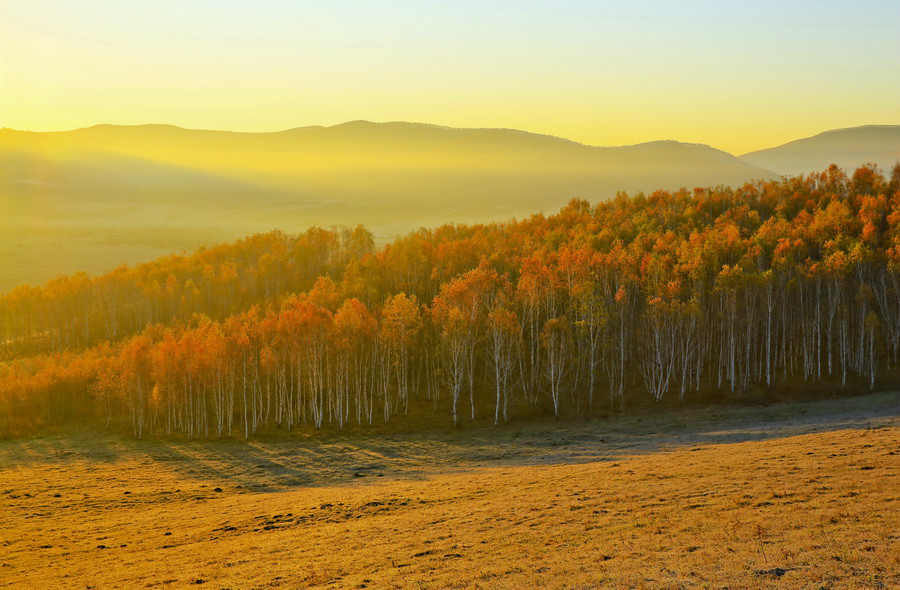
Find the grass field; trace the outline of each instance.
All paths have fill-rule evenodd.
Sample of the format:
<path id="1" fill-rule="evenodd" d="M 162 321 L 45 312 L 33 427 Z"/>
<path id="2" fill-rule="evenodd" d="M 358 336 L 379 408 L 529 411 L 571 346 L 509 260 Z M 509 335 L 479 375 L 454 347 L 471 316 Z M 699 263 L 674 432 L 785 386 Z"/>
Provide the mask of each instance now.
<path id="1" fill-rule="evenodd" d="M 792 405 L 695 409 L 667 415 L 614 417 L 584 422 L 542 422 L 425 434 L 294 436 L 248 443 L 229 440 L 208 442 L 136 441 L 116 436 L 70 433 L 0 443 L 0 588 L 229 588 L 749 588 L 900 588 L 900 394 L 883 393 Z"/>

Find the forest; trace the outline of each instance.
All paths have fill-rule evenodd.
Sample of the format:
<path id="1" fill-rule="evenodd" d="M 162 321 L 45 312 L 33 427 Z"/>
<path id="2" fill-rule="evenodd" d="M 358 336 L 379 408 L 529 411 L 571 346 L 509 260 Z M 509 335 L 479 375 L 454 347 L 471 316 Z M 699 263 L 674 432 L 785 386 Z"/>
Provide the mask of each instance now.
<path id="1" fill-rule="evenodd" d="M 745 184 L 617 196 L 594 204 L 575 199 L 555 214 L 486 225 L 450 225 L 413 232 L 376 251 L 372 234 L 365 229 L 311 229 L 297 236 L 278 231 L 98 275 L 63 275 L 41 286 L 20 286 L 0 296 L 0 436 L 24 435 L 72 423 L 126 430 L 135 436 L 252 437 L 270 429 L 369 428 L 413 413 L 433 425 L 501 423 L 530 416 L 572 416 L 625 410 L 634 404 L 677 403 L 698 399 L 732 399 L 785 385 L 825 383 L 850 390 L 898 383 L 900 343 L 900 164 L 887 175 L 870 165 L 848 174 L 835 165 L 820 173 Z"/>

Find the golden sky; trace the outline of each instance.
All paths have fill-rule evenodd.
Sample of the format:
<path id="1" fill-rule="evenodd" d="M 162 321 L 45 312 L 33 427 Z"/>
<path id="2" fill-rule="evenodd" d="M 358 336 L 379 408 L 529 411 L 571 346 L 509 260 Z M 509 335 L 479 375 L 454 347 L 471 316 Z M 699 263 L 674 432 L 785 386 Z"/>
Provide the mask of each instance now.
<path id="1" fill-rule="evenodd" d="M 462 127 L 507 127 L 556 135 L 595 145 L 618 145 L 666 138 L 705 143 L 738 154 L 840 127 L 900 123 L 900 4 L 896 0 L 731 2 L 639 0 L 626 3 L 519 1 L 441 3 L 345 0 L 294 2 L 286 0 L 228 1 L 16 0 L 0 4 L 0 127 L 36 130 L 62 130 L 104 123 L 125 124 L 166 123 L 195 128 L 266 131 L 360 119 L 376 121 L 406 120 Z"/>

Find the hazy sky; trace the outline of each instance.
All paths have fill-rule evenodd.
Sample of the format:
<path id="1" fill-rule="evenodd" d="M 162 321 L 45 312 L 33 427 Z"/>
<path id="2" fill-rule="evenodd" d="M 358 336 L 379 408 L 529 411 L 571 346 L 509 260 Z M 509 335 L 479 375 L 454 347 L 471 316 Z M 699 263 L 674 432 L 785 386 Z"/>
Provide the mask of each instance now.
<path id="1" fill-rule="evenodd" d="M 424 1 L 152 0 L 3 0 L 0 4 L 0 126 L 37 130 L 61 130 L 103 123 L 170 123 L 188 127 L 265 131 L 359 119 L 379 121 L 406 120 L 469 127 L 509 127 L 563 136 L 589 144 L 615 145 L 667 138 L 708 143 L 737 154 L 831 129 L 871 123 L 900 123 L 900 3 L 896 0 L 815 1 L 759 0 L 755 2 L 635 0 L 611 3 L 596 1 Z"/>

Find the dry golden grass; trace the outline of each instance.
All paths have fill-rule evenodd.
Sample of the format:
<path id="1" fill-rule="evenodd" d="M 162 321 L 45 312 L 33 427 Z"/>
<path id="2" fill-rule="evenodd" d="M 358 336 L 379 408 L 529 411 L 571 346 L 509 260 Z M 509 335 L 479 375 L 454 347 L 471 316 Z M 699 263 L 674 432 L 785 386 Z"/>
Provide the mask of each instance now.
<path id="1" fill-rule="evenodd" d="M 577 423 L 539 423 L 426 435 L 296 437 L 263 443 L 132 441 L 120 437 L 80 434 L 0 443 L 0 588 L 533 588 L 900 588 L 900 402 L 897 393 L 775 407 L 690 410 L 673 416 L 623 417 Z"/>

